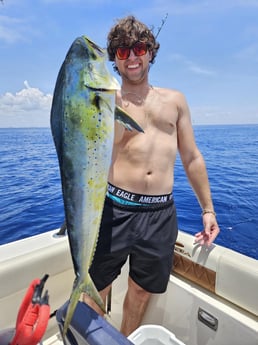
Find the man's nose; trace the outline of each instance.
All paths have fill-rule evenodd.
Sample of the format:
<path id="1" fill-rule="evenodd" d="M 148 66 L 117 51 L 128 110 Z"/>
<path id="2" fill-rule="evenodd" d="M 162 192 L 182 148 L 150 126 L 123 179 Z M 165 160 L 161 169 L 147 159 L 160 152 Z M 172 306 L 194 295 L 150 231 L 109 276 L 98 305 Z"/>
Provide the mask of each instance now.
<path id="1" fill-rule="evenodd" d="M 128 58 L 131 59 L 129 58 L 133 59 L 137 56 L 135 54 L 133 50 L 134 49 L 130 49 L 130 53 Z"/>

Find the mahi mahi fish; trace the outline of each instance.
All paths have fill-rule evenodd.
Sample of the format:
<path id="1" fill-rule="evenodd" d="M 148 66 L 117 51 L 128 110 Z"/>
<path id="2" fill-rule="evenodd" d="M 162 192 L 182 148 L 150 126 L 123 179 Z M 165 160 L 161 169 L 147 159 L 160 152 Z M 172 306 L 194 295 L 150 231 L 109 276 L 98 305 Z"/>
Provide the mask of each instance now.
<path id="1" fill-rule="evenodd" d="M 78 301 L 82 292 L 86 292 L 104 311 L 103 302 L 90 277 L 88 270 L 93 258 L 97 240 L 107 186 L 108 173 L 111 161 L 114 132 L 114 119 L 118 120 L 129 130 L 143 131 L 137 123 L 119 108 L 115 106 L 115 91 L 120 88 L 118 81 L 109 72 L 106 65 L 106 50 L 101 48 L 85 36 L 76 38 L 68 52 L 59 72 L 55 87 L 51 111 L 51 128 L 59 163 L 66 222 L 70 248 L 75 274 L 75 280 L 69 302 L 64 324 L 63 334 L 66 334 Z"/>

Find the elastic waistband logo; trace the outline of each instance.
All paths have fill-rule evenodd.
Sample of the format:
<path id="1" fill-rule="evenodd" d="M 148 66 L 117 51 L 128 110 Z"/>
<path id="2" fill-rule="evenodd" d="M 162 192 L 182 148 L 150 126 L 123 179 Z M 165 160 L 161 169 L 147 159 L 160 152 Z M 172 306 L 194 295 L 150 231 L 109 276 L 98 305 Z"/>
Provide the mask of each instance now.
<path id="1" fill-rule="evenodd" d="M 110 184 L 108 184 L 108 191 L 109 193 L 122 199 L 134 202 L 146 204 L 156 204 L 165 203 L 173 199 L 173 194 L 157 195 L 143 195 L 129 192 L 122 189 L 116 187 Z"/>

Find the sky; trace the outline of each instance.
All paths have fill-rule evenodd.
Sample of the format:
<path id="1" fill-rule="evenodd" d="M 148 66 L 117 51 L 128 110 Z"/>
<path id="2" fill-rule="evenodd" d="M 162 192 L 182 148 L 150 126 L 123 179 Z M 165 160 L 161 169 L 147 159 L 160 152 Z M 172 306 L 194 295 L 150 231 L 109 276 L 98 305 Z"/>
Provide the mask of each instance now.
<path id="1" fill-rule="evenodd" d="M 109 30 L 119 18 L 132 14 L 149 26 L 156 35 L 165 19 L 157 38 L 161 46 L 156 60 L 150 71 L 150 85 L 180 90 L 186 96 L 191 112 L 193 124 L 258 124 L 258 0 L 143 0 L 11 0 L 1 0 L 0 5 L 0 127 L 49 127 L 50 112 L 53 92 L 58 72 L 68 50 L 75 38 L 85 35 L 102 47 L 106 47 L 106 37 Z M 106 62 L 114 75 L 111 62 Z"/>

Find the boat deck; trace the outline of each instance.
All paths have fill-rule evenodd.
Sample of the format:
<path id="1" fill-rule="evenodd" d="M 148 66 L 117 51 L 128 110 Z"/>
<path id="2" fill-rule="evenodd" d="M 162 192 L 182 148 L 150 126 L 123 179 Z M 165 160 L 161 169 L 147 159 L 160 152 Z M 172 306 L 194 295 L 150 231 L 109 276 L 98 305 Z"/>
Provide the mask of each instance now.
<path id="1" fill-rule="evenodd" d="M 63 342 L 59 333 L 56 334 L 49 338 L 44 341 L 43 340 L 43 345 L 63 345 Z"/>

